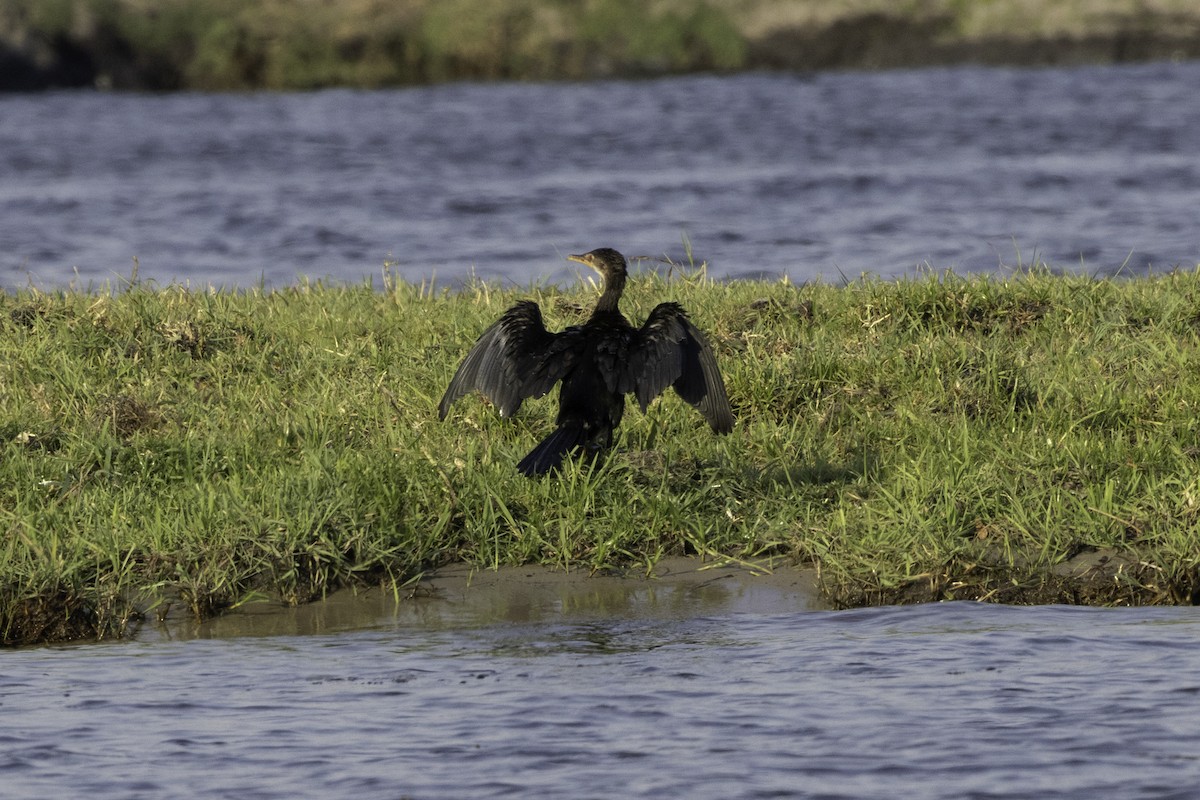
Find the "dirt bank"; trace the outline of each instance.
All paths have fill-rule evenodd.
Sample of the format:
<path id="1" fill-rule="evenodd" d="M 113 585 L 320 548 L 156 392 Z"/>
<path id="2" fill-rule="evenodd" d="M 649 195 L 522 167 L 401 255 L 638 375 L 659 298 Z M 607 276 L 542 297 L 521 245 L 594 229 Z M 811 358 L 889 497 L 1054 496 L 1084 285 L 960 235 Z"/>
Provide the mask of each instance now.
<path id="1" fill-rule="evenodd" d="M 956 35 L 952 18 L 947 16 L 913 19 L 879 12 L 841 19 L 816 27 L 781 27 L 749 42 L 747 61 L 749 68 L 806 71 L 832 69 L 873 69 L 976 64 L 1000 66 L 1050 66 L 1200 59 L 1200 36 L 1197 32 L 1198 21 L 1166 16 L 1127 20 L 1113 28 L 1072 34 L 1013 31 L 975 36 Z"/>
<path id="2" fill-rule="evenodd" d="M 341 590 L 320 601 L 294 607 L 274 601 L 254 602 L 209 620 L 197 621 L 177 606 L 161 621 L 147 620 L 133 638 L 145 640 L 327 634 L 364 629 L 461 629 L 501 624 L 529 624 L 547 622 L 583 622 L 593 619 L 676 619 L 733 613 L 773 614 L 851 606 L 973 600 L 1012 604 L 1139 605 L 1166 602 L 1195 604 L 1197 597 L 1172 596 L 1171 586 L 1156 583 L 1157 571 L 1128 554 L 1106 549 L 1086 549 L 1048 571 L 1016 578 L 1012 568 L 983 562 L 964 579 L 942 580 L 932 575 L 889 591 L 830 598 L 820 594 L 817 572 L 784 559 L 723 562 L 684 557 L 663 558 L 649 575 L 639 568 L 602 574 L 535 565 L 484 570 L 457 563 L 427 574 L 398 594 L 379 589 Z"/>

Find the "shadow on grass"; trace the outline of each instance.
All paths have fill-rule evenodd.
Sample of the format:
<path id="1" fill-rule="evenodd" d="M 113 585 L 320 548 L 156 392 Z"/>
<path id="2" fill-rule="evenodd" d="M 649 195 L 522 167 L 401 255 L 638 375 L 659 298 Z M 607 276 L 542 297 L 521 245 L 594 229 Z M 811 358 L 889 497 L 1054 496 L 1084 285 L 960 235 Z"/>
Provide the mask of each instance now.
<path id="1" fill-rule="evenodd" d="M 852 451 L 845 462 L 840 463 L 821 458 L 805 459 L 803 454 L 797 454 L 802 463 L 787 464 L 777 461 L 756 469 L 750 466 L 746 471 L 746 477 L 764 487 L 776 487 L 785 485 L 797 488 L 805 486 L 827 486 L 835 484 L 849 484 L 863 481 L 876 483 L 882 476 L 881 460 L 877 451 L 866 447 L 859 447 Z"/>

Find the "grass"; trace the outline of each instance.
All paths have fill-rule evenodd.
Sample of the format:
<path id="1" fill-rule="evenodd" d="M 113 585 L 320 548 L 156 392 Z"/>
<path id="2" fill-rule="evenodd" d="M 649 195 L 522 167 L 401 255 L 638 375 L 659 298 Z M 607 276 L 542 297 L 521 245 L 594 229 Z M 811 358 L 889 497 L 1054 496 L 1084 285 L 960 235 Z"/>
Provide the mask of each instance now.
<path id="1" fill-rule="evenodd" d="M 480 566 L 542 562 L 584 571 L 653 563 L 664 554 L 787 555 L 819 569 L 821 590 L 837 606 L 967 597 L 1014 602 L 1173 603 L 1197 600 L 1200 569 L 1200 270 L 1113 281 L 1037 270 L 996 277 L 933 275 L 895 282 L 866 279 L 841 286 L 753 282 L 712 283 L 701 272 L 636 278 L 622 307 L 636 321 L 664 298 L 682 301 L 715 344 L 739 423 L 730 437 L 711 436 L 699 415 L 670 393 L 643 415 L 631 407 L 612 455 L 596 468 L 572 463 L 557 480 L 525 480 L 513 466 L 552 425 L 554 403 L 530 401 L 515 420 L 502 420 L 478 397 L 462 399 L 444 424 L 435 406 L 454 369 L 478 334 L 517 298 L 533 296 L 554 328 L 580 322 L 593 297 L 589 288 L 504 290 L 481 284 L 453 293 L 387 280 L 384 287 L 306 284 L 275 291 L 208 291 L 138 285 L 116 293 L 24 291 L 0 295 L 0 636 L 5 643 L 122 635 L 163 601 L 182 603 L 201 618 L 262 595 L 300 604 L 347 585 L 398 586 L 432 567 L 461 559 Z"/>

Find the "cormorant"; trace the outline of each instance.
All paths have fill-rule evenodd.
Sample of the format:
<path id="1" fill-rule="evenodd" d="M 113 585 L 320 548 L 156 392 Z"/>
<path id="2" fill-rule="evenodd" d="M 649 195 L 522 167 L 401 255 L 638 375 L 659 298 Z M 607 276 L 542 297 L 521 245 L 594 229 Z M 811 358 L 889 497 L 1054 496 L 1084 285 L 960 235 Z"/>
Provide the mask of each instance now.
<path id="1" fill-rule="evenodd" d="M 730 433 L 734 422 L 724 384 L 709 344 L 678 303 L 664 302 L 655 307 L 640 329 L 633 327 L 617 309 L 627 277 L 627 259 L 614 249 L 603 248 L 567 257 L 600 273 L 604 288 L 588 321 L 556 333 L 546 331 L 538 304 L 530 300 L 516 303 L 482 334 L 454 375 L 438 409 L 442 420 L 458 397 L 477 389 L 490 399 L 504 418 L 516 413 L 525 399 L 544 396 L 561 380 L 557 428 L 519 463 L 517 469 L 529 476 L 541 475 L 559 466 L 567 453 L 581 448 L 594 454 L 610 446 L 625 409 L 625 394 L 634 393 L 642 409 L 669 386 L 701 412 L 716 434 Z"/>

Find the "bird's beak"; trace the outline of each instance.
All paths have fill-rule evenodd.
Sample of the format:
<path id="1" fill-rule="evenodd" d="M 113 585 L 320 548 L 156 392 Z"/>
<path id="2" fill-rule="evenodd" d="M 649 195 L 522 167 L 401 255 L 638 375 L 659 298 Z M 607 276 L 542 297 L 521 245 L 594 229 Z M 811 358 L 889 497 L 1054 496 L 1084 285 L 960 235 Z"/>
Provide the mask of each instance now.
<path id="1" fill-rule="evenodd" d="M 578 262 L 594 270 L 599 271 L 586 255 L 578 255 L 572 254 L 567 256 L 567 260 Z"/>

